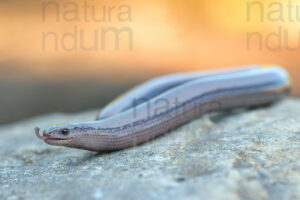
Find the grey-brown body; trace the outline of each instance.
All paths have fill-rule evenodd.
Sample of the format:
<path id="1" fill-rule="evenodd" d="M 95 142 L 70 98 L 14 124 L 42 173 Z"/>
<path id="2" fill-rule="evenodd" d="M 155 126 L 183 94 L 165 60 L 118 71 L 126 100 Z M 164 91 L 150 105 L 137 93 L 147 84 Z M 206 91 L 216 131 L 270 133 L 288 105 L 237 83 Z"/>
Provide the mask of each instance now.
<path id="1" fill-rule="evenodd" d="M 38 136 L 49 144 L 78 148 L 95 151 L 105 151 L 118 150 L 133 146 L 148 141 L 192 120 L 209 112 L 248 106 L 256 106 L 271 103 L 279 99 L 286 94 L 289 89 L 289 80 L 285 71 L 277 67 L 272 68 L 258 68 L 246 70 L 241 72 L 224 74 L 198 79 L 194 79 L 172 87 L 153 97 L 148 101 L 136 105 L 136 106 L 120 108 L 121 112 L 98 121 L 85 122 L 54 127 L 45 130 L 43 136 Z"/>

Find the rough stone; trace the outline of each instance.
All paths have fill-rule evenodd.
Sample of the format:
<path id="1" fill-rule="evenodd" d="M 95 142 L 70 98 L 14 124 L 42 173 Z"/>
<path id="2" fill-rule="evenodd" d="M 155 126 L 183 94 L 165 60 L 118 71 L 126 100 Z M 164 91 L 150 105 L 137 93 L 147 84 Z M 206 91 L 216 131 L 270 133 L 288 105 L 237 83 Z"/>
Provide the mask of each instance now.
<path id="1" fill-rule="evenodd" d="M 76 114 L 51 114 L 0 127 L 0 199 L 103 199 L 107 200 L 114 199 L 130 200 L 139 199 L 180 199 L 184 200 L 213 199 L 235 200 L 242 199 L 270 199 L 275 200 L 300 199 L 300 100 L 290 98 L 268 107 L 252 109 L 242 109 L 206 115 L 175 130 L 147 143 L 125 150 L 108 153 L 98 153 L 62 147 L 49 146 L 36 138 L 33 130 L 35 126 L 48 127 L 56 123 L 75 122 L 84 120 L 88 121 L 94 119 L 97 111 L 92 111 Z"/>

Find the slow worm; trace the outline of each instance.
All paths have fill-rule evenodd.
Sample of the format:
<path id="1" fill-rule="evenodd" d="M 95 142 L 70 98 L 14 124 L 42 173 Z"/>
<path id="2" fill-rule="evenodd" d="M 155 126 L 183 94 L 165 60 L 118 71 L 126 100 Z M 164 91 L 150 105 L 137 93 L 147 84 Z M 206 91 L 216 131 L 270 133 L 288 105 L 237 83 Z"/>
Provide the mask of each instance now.
<path id="1" fill-rule="evenodd" d="M 253 66 L 249 67 L 209 72 L 196 72 L 167 75 L 150 80 L 128 92 L 111 103 L 102 110 L 97 117 L 96 121 L 76 123 L 52 127 L 44 130 L 42 136 L 39 133 L 40 128 L 36 127 L 35 132 L 36 136 L 48 144 L 53 145 L 84 149 L 94 151 L 105 151 L 118 150 L 133 146 L 150 140 L 192 120 L 206 113 L 216 111 L 248 106 L 257 106 L 271 103 L 288 94 L 290 87 L 290 81 L 286 71 L 277 66 L 267 67 Z"/>

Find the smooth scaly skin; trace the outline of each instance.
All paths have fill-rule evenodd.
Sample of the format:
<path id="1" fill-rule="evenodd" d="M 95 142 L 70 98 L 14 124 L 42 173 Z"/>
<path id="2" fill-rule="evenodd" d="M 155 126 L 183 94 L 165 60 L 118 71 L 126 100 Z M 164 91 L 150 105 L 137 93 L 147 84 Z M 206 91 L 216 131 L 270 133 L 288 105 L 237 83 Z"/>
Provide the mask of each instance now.
<path id="1" fill-rule="evenodd" d="M 187 77 L 183 78 L 178 75 L 178 82 L 174 81 L 170 86 L 156 84 L 156 88 L 147 88 L 142 85 L 134 90 L 125 95 L 113 104 L 104 109 L 106 113 L 99 114 L 104 119 L 97 121 L 85 122 L 54 127 L 47 129 L 43 132 L 43 136 L 39 136 L 39 128 L 35 128 L 37 137 L 52 145 L 57 145 L 96 151 L 101 151 L 118 150 L 133 146 L 144 142 L 163 134 L 172 129 L 188 122 L 208 112 L 247 106 L 256 106 L 271 103 L 279 99 L 286 94 L 289 89 L 289 80 L 285 71 L 278 67 L 266 68 L 260 68 L 254 67 L 243 70 L 239 69 L 235 71 L 224 72 L 206 75 L 197 75 L 191 74 L 190 79 Z M 136 98 L 141 98 L 147 96 L 150 100 L 133 107 L 128 105 L 128 102 L 132 100 L 136 93 Z M 143 87 L 150 92 L 139 93 Z M 167 83 L 168 77 L 164 77 L 162 82 Z M 161 91 L 157 96 L 156 90 Z"/>
<path id="2" fill-rule="evenodd" d="M 257 66 L 248 66 L 246 67 L 237 68 L 226 70 L 221 70 L 202 72 L 191 72 L 176 74 L 171 74 L 158 77 L 150 80 L 136 87 L 122 95 L 115 100 L 110 103 L 105 107 L 103 108 L 97 117 L 97 120 L 105 119 L 106 118 L 112 116 L 129 109 L 151 99 L 167 90 L 171 89 L 184 83 L 197 79 L 213 76 L 231 73 L 238 73 L 243 71 L 247 71 L 256 70 L 260 68 Z"/>

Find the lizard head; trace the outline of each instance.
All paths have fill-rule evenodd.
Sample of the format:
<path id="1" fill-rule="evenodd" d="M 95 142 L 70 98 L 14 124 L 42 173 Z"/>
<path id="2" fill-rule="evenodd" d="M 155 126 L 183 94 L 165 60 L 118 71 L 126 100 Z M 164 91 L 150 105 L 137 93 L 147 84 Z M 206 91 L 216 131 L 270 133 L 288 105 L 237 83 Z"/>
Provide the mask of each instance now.
<path id="1" fill-rule="evenodd" d="M 47 144 L 59 146 L 66 146 L 71 143 L 74 137 L 74 130 L 70 129 L 72 128 L 67 128 L 62 126 L 58 126 L 58 127 L 49 128 L 44 130 L 42 135 L 40 135 L 40 128 L 38 127 L 35 128 L 35 133 L 37 137 L 47 143 Z"/>
<path id="2" fill-rule="evenodd" d="M 50 145 L 60 146 L 64 146 L 74 148 L 84 149 L 94 151 L 98 151 L 102 149 L 105 149 L 107 145 L 105 140 L 97 140 L 101 134 L 98 133 L 97 135 L 94 134 L 95 130 L 92 128 L 87 127 L 85 124 L 80 125 L 76 124 L 77 125 L 71 124 L 66 124 L 68 125 L 57 126 L 50 128 L 48 128 L 44 130 L 42 135 L 40 135 L 40 128 L 38 127 L 35 128 L 35 133 L 37 137 L 45 142 Z"/>

